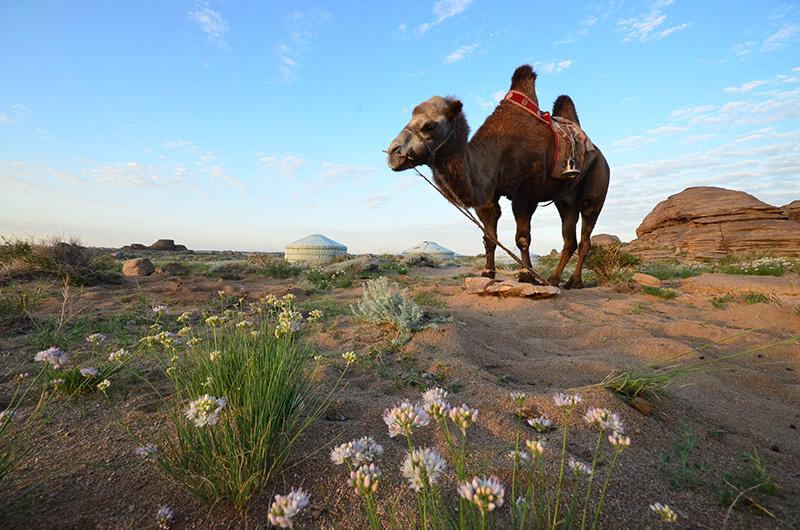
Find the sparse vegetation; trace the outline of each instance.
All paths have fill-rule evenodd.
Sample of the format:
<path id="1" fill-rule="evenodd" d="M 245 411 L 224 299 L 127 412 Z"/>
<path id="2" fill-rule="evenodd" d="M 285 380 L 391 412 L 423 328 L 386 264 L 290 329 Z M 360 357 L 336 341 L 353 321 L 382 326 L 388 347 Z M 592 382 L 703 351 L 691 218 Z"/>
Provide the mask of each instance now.
<path id="1" fill-rule="evenodd" d="M 438 294 L 433 292 L 427 291 L 422 291 L 417 293 L 413 296 L 413 300 L 418 304 L 422 306 L 426 306 L 431 307 L 437 309 L 443 309 L 446 307 L 446 303 L 442 300 Z"/>
<path id="2" fill-rule="evenodd" d="M 735 472 L 726 474 L 724 478 L 725 488 L 720 500 L 723 505 L 728 507 L 728 512 L 734 508 L 744 505 L 761 515 L 774 516 L 765 505 L 767 496 L 777 496 L 781 494 L 781 487 L 772 476 L 767 467 L 766 461 L 755 447 L 752 452 L 746 452 L 742 454 L 742 460 L 744 467 Z"/>
<path id="3" fill-rule="evenodd" d="M 713 306 L 718 309 L 724 309 L 728 303 L 734 300 L 734 296 L 730 294 L 721 295 L 712 297 L 710 301 Z"/>
<path id="4" fill-rule="evenodd" d="M 753 304 L 770 303 L 770 297 L 762 292 L 751 291 L 744 294 L 743 297 L 744 302 L 748 304 Z"/>
<path id="5" fill-rule="evenodd" d="M 779 257 L 763 257 L 752 260 L 730 263 L 723 262 L 720 266 L 720 271 L 727 274 L 753 275 L 760 276 L 781 276 L 788 270 L 792 269 L 792 264 L 789 260 Z"/>
<path id="6" fill-rule="evenodd" d="M 672 289 L 650 286 L 644 285 L 640 287 L 644 293 L 666 300 L 670 300 L 675 298 L 678 296 L 678 292 Z"/>
<path id="7" fill-rule="evenodd" d="M 637 271 L 653 276 L 661 280 L 678 279 L 683 279 L 699 275 L 710 270 L 709 268 L 699 264 L 694 264 L 688 265 L 675 261 L 665 260 L 659 261 L 649 262 L 637 268 Z"/>
<path id="8" fill-rule="evenodd" d="M 669 482 L 672 488 L 678 490 L 697 487 L 704 484 L 703 476 L 708 468 L 708 464 L 697 457 L 698 443 L 689 425 L 684 423 L 681 428 L 681 438 L 675 442 L 670 451 L 660 456 L 660 461 L 664 470 L 669 477 Z"/>
<path id="9" fill-rule="evenodd" d="M 421 329 L 424 324 L 424 315 L 422 309 L 413 300 L 409 299 L 405 291 L 400 290 L 395 284 L 391 284 L 385 276 L 376 279 L 367 281 L 364 285 L 363 298 L 351 309 L 356 317 L 370 323 L 379 324 L 389 324 L 395 327 L 398 331 L 409 333 Z"/>
<path id="10" fill-rule="evenodd" d="M 636 315 L 642 314 L 643 313 L 649 309 L 649 305 L 645 303 L 637 302 L 635 302 L 631 307 L 631 314 Z"/>
<path id="11" fill-rule="evenodd" d="M 290 263 L 284 259 L 266 255 L 259 254 L 248 257 L 248 261 L 251 265 L 252 272 L 261 275 L 277 278 L 284 278 L 295 277 L 299 275 L 303 272 L 303 267 Z"/>
<path id="12" fill-rule="evenodd" d="M 94 251 L 83 246 L 78 238 L 74 238 L 66 242 L 57 237 L 41 241 L 3 238 L 0 248 L 0 271 L 5 278 L 28 278 L 35 277 L 56 278 L 68 281 L 74 285 L 90 285 L 98 283 L 119 281 L 120 275 L 115 262 L 108 256 L 99 255 Z"/>
<path id="13" fill-rule="evenodd" d="M 622 280 L 626 272 L 636 265 L 640 263 L 639 259 L 633 255 L 627 252 L 619 245 L 593 245 L 586 259 L 586 268 L 591 271 L 599 285 Z"/>

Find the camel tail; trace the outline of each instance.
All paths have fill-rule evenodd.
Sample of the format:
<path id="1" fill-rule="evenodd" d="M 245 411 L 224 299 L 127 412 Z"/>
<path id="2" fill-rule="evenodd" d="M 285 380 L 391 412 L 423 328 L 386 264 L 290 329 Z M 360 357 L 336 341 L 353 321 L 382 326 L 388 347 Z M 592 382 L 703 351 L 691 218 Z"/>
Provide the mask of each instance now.
<path id="1" fill-rule="evenodd" d="M 553 105 L 552 115 L 568 119 L 580 125 L 576 109 L 573 101 L 568 95 L 560 95 L 555 101 Z"/>
<path id="2" fill-rule="evenodd" d="M 510 89 L 521 92 L 530 98 L 538 104 L 538 99 L 535 90 L 535 83 L 537 75 L 531 66 L 527 64 L 518 67 L 514 72 L 512 77 Z"/>

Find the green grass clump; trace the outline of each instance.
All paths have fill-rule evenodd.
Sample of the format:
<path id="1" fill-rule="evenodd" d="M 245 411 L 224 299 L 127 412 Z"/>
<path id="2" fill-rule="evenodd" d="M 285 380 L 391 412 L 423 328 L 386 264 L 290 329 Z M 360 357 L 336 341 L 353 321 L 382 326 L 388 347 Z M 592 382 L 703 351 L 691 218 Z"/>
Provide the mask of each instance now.
<path id="1" fill-rule="evenodd" d="M 676 490 L 693 488 L 704 484 L 703 477 L 708 468 L 708 464 L 697 458 L 696 453 L 698 443 L 690 427 L 684 423 L 681 427 L 681 437 L 668 452 L 662 454 L 659 459 L 663 469 L 669 477 L 670 486 Z"/>
<path id="2" fill-rule="evenodd" d="M 640 264 L 640 260 L 635 256 L 627 252 L 619 245 L 593 245 L 586 259 L 585 266 L 594 276 L 599 285 L 624 279 L 625 272 L 636 265 Z"/>
<path id="3" fill-rule="evenodd" d="M 769 303 L 770 301 L 769 296 L 761 292 L 750 291 L 744 294 L 743 297 L 744 302 L 748 304 L 752 304 Z"/>
<path id="4" fill-rule="evenodd" d="M 670 300 L 675 298 L 678 296 L 678 292 L 671 289 L 642 285 L 642 291 L 647 294 L 666 300 Z"/>
<path id="5" fill-rule="evenodd" d="M 302 273 L 303 267 L 290 263 L 284 259 L 266 255 L 253 255 L 248 258 L 253 272 L 260 275 L 275 278 L 283 278 L 296 277 Z"/>
<path id="6" fill-rule="evenodd" d="M 649 310 L 649 305 L 645 303 L 637 302 L 636 302 L 632 305 L 631 310 L 631 314 L 636 315 L 642 314 L 643 313 L 648 310 Z"/>
<path id="7" fill-rule="evenodd" d="M 74 238 L 66 242 L 57 237 L 41 241 L 3 238 L 0 247 L 0 268 L 7 275 L 13 277 L 24 277 L 39 276 L 59 278 L 75 285 L 91 285 L 101 283 L 114 283 L 120 281 L 121 277 L 119 267 L 115 260 L 109 256 L 100 255 L 95 251 L 82 246 L 79 239 Z"/>
<path id="8" fill-rule="evenodd" d="M 723 263 L 720 267 L 720 271 L 727 274 L 766 276 L 781 276 L 793 266 L 790 261 L 784 258 L 778 257 L 762 257 L 749 261 L 743 261 L 732 263 Z"/>
<path id="9" fill-rule="evenodd" d="M 710 299 L 711 303 L 715 308 L 720 309 L 724 309 L 728 303 L 734 300 L 733 295 L 729 294 L 724 294 L 726 295 L 715 296 Z"/>
<path id="10" fill-rule="evenodd" d="M 167 342 L 165 366 L 174 383 L 174 434 L 162 439 L 157 461 L 163 471 L 199 498 L 213 500 L 225 499 L 240 508 L 271 479 L 277 476 L 300 436 L 321 414 L 328 399 L 321 398 L 310 382 L 307 368 L 313 351 L 292 332 L 292 325 L 280 323 L 295 321 L 297 314 L 288 298 L 278 302 L 266 312 L 268 316 L 256 322 L 243 321 L 235 325 L 218 318 L 207 328 L 196 330 L 193 338 L 200 338 L 190 348 Z M 203 397 L 225 400 L 213 421 L 201 426 L 186 417 L 190 404 Z"/>
<path id="11" fill-rule="evenodd" d="M 365 321 L 376 324 L 391 324 L 402 332 L 412 332 L 421 329 L 424 325 L 424 314 L 419 305 L 408 297 L 406 292 L 399 289 L 395 284 L 391 284 L 385 276 L 365 282 L 362 299 L 352 310 L 355 316 Z"/>
<path id="12" fill-rule="evenodd" d="M 764 496 L 777 496 L 781 494 L 781 487 L 770 474 L 763 456 L 754 448 L 752 452 L 746 452 L 742 454 L 743 468 L 734 473 L 725 474 L 724 481 L 726 488 L 720 498 L 722 504 L 729 507 L 729 511 L 744 500 L 747 506 L 762 515 L 774 516 L 764 505 Z"/>
<path id="13" fill-rule="evenodd" d="M 46 296 L 45 288 L 38 284 L 24 284 L 16 282 L 4 287 L 0 287 L 0 330 L 7 331 L 15 330 L 27 322 L 32 322 L 33 318 L 32 314 L 41 303 Z"/>
<path id="14" fill-rule="evenodd" d="M 444 309 L 447 304 L 435 293 L 427 291 L 424 291 L 417 293 L 413 296 L 413 300 L 419 305 L 432 307 L 438 309 Z"/>
<path id="15" fill-rule="evenodd" d="M 325 297 L 310 300 L 296 304 L 299 311 L 306 313 L 315 310 L 322 312 L 321 321 L 327 321 L 342 316 L 351 315 L 350 305 L 331 297 Z"/>
<path id="16" fill-rule="evenodd" d="M 662 280 L 677 279 L 683 279 L 699 275 L 709 269 L 699 265 L 688 265 L 673 261 L 656 261 L 644 264 L 642 267 L 638 268 L 638 272 L 646 273 Z"/>
<path id="17" fill-rule="evenodd" d="M 354 272 L 342 270 L 333 272 L 329 272 L 318 269 L 310 270 L 305 273 L 305 279 L 313 285 L 316 289 L 323 290 L 328 290 L 336 288 L 347 288 L 352 287 L 357 275 Z"/>

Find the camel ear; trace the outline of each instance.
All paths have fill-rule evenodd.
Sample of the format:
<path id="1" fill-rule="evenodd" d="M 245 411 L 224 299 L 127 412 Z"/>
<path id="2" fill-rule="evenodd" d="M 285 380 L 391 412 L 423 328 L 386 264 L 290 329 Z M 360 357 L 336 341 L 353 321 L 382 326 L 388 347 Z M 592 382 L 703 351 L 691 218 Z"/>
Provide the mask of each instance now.
<path id="1" fill-rule="evenodd" d="M 450 120 L 452 120 L 458 116 L 462 112 L 463 105 L 461 101 L 457 99 L 448 99 L 448 109 L 446 113 L 446 117 Z"/>

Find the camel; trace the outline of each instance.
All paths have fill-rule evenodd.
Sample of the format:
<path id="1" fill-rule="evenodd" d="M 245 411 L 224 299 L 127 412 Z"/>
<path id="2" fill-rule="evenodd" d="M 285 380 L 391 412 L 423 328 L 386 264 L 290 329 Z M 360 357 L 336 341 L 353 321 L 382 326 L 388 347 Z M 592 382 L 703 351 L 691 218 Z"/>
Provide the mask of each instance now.
<path id="1" fill-rule="evenodd" d="M 501 214 L 499 200 L 502 196 L 510 199 L 516 223 L 516 241 L 524 267 L 519 274 L 519 280 L 532 283 L 534 279 L 529 252 L 531 240 L 531 218 L 540 202 L 553 201 L 561 217 L 563 245 L 558 266 L 547 280 L 552 285 L 558 286 L 565 266 L 577 249 L 578 255 L 575 270 L 563 288 L 583 288 L 581 270 L 591 245 L 590 237 L 605 200 L 611 171 L 599 148 L 587 152 L 578 176 L 571 180 L 559 180 L 548 175 L 555 145 L 548 125 L 532 116 L 523 109 L 502 101 L 469 141 L 469 127 L 462 110 L 462 102 L 454 97 L 434 96 L 415 107 L 411 119 L 388 147 L 388 166 L 396 172 L 422 165 L 431 167 L 435 184 L 448 199 L 467 208 L 473 208 L 488 233 L 497 241 L 497 224 Z M 512 77 L 511 89 L 523 93 L 539 106 L 535 91 L 536 74 L 529 64 L 517 68 Z M 554 102 L 553 114 L 579 123 L 574 104 L 569 96 L 561 95 Z M 481 276 L 495 278 L 495 242 L 484 234 L 485 266 Z M 576 238 L 576 228 L 579 215 L 582 221 L 580 245 Z"/>

